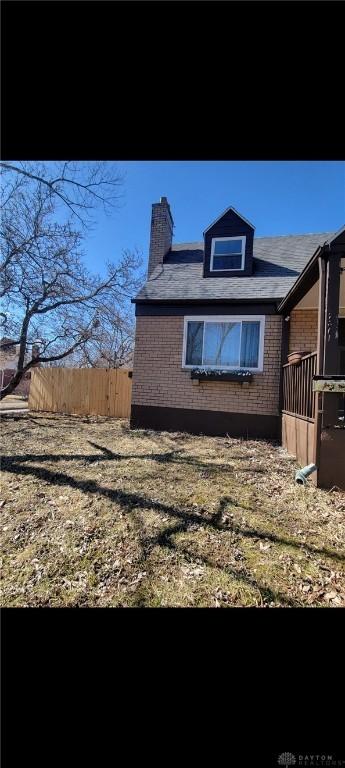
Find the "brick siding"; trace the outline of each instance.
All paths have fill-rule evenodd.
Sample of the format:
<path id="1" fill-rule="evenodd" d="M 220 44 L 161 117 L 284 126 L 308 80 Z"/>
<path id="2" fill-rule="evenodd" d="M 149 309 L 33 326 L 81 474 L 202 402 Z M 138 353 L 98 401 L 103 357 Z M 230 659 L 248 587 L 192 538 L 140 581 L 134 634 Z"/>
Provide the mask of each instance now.
<path id="1" fill-rule="evenodd" d="M 264 369 L 262 373 L 254 374 L 252 382 L 244 385 L 234 382 L 202 382 L 198 385 L 194 385 L 190 377 L 190 370 L 182 370 L 182 353 L 184 318 L 176 316 L 137 317 L 133 375 L 132 404 L 139 405 L 178 408 L 190 408 L 228 412 L 273 415 L 278 414 L 280 365 L 281 361 L 281 339 L 282 317 L 273 315 L 265 318 Z"/>
<path id="2" fill-rule="evenodd" d="M 293 310 L 290 315 L 289 348 L 289 353 L 295 351 L 312 352 L 317 350 L 317 333 L 318 311 L 317 309 L 303 309 L 299 310 Z"/>

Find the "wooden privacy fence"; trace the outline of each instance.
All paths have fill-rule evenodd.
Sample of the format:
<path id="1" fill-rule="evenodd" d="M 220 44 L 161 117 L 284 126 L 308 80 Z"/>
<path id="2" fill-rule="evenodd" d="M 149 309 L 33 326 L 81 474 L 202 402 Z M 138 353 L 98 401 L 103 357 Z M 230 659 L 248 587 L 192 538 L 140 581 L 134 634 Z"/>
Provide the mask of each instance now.
<path id="1" fill-rule="evenodd" d="M 125 369 L 87 369 L 52 368 L 48 369 L 36 369 L 32 371 L 28 408 L 35 411 L 47 411 L 81 415 L 102 415 L 111 417 L 126 418 L 130 416 L 132 380 L 132 371 Z"/>

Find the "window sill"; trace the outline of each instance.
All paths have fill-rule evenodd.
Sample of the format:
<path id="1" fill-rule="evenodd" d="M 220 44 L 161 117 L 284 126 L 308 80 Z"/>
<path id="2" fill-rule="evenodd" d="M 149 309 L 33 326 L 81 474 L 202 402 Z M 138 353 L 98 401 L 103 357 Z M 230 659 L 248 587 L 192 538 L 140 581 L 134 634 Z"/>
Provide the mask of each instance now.
<path id="1" fill-rule="evenodd" d="M 211 370 L 209 371 L 191 370 L 191 379 L 196 379 L 200 381 L 210 381 L 243 382 L 250 382 L 253 378 L 253 373 L 245 371 L 243 372 L 235 372 L 215 371 Z"/>

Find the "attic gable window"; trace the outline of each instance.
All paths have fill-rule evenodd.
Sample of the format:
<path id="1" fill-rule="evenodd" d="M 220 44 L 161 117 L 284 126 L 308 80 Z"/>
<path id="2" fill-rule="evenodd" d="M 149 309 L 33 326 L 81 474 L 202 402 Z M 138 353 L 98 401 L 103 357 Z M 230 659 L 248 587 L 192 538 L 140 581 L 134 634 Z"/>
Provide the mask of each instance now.
<path id="1" fill-rule="evenodd" d="M 238 237 L 212 238 L 211 254 L 210 271 L 236 271 L 244 269 L 246 236 L 242 236 Z"/>

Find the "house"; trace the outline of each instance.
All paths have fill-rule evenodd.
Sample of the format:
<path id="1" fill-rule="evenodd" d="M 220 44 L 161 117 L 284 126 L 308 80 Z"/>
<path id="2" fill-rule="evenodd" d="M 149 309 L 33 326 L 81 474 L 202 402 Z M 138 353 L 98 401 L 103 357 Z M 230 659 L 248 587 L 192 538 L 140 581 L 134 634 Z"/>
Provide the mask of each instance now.
<path id="1" fill-rule="evenodd" d="M 332 402 L 332 428 L 341 428 L 340 396 L 333 394 L 315 395 L 313 388 L 313 376 L 344 374 L 344 350 L 339 345 L 339 338 L 344 345 L 345 299 L 344 273 L 340 271 L 345 260 L 345 231 L 255 238 L 255 226 L 231 206 L 204 230 L 202 242 L 173 244 L 173 219 L 167 198 L 162 197 L 159 203 L 153 203 L 147 281 L 135 298 L 136 324 L 131 417 L 131 427 L 255 438 L 280 438 L 291 447 L 294 440 L 294 453 L 302 461 L 316 457 L 316 431 L 320 437 L 322 429 L 320 423 L 306 435 L 305 423 L 315 425 L 315 407 L 322 409 L 319 400 Z M 286 357 L 291 352 L 299 352 L 300 365 L 293 365 Z M 341 439 L 345 454 L 345 431 L 341 431 Z"/>
<path id="2" fill-rule="evenodd" d="M 19 351 L 19 344 L 14 340 L 5 336 L 0 339 L 0 366 L 1 370 L 16 370 L 18 361 Z M 27 352 L 26 355 L 27 358 Z"/>
<path id="3" fill-rule="evenodd" d="M 6 337 L 2 337 L 0 340 L 0 386 L 2 390 L 9 383 L 17 369 L 20 345 L 16 340 Z M 15 391 L 18 394 L 28 394 L 29 388 L 29 382 L 31 374 L 29 370 L 25 375 Z M 31 346 L 32 351 L 31 353 L 32 357 L 38 356 L 39 346 L 34 343 Z M 28 363 L 31 357 L 29 351 L 29 344 L 27 346 L 24 357 L 24 366 Z"/>

